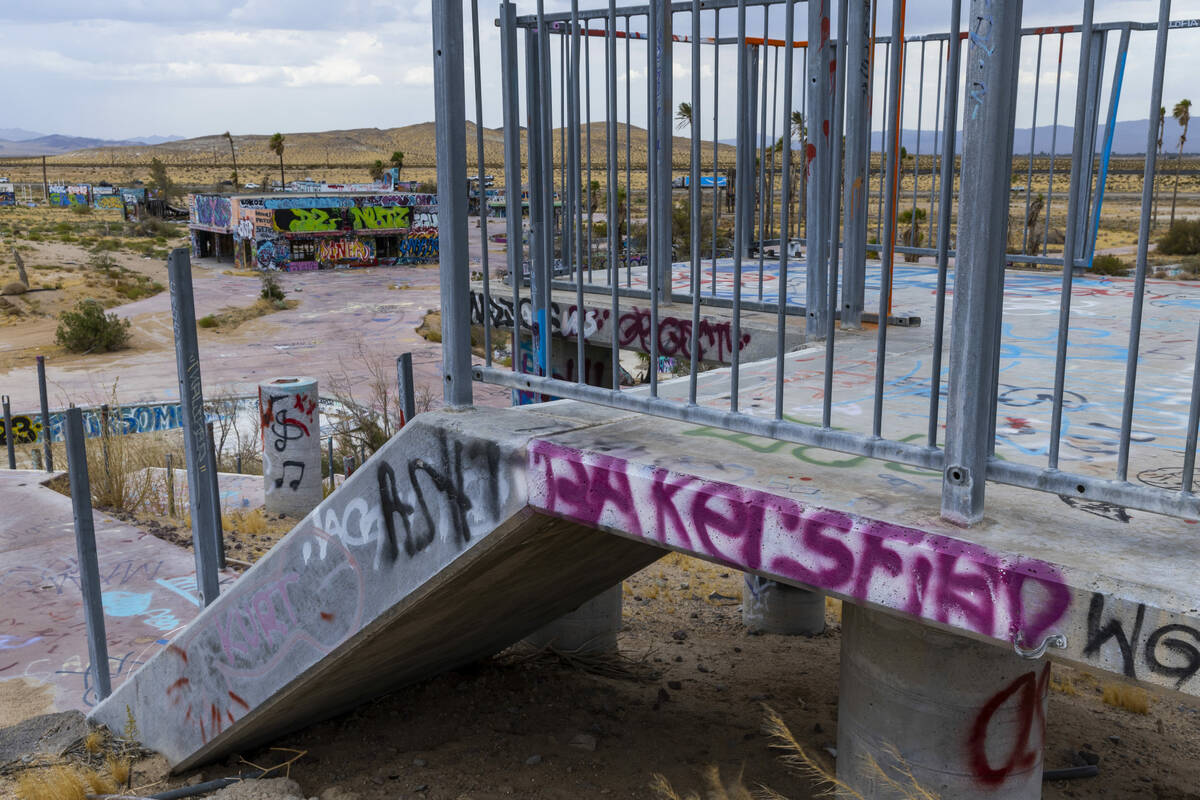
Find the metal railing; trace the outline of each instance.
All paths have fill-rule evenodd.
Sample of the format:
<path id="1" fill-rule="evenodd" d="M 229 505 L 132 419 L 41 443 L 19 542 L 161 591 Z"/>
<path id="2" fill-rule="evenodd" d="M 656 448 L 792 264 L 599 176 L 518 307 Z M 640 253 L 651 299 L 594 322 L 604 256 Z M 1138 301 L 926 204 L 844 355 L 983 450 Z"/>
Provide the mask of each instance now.
<path id="1" fill-rule="evenodd" d="M 982 518 L 987 480 L 1195 519 L 1200 513 L 1192 488 L 1200 394 L 1200 367 L 1193 372 L 1187 422 L 1178 490 L 1127 480 L 1157 159 L 1156 138 L 1169 29 L 1196 27 L 1192 20 L 1171 21 L 1169 0 L 1161 0 L 1157 23 L 1094 23 L 1094 0 L 1086 0 L 1077 25 L 1023 30 L 1021 0 L 972 0 L 963 32 L 961 0 L 952 0 L 945 33 L 905 38 L 903 3 L 892 6 L 890 36 L 876 36 L 878 7 L 867 0 L 838 0 L 837 31 L 830 31 L 830 0 L 799 4 L 813 37 L 798 33 L 795 0 L 708 0 L 580 10 L 576 1 L 568 13 L 517 16 L 513 2 L 499 3 L 500 64 L 480 65 L 478 0 L 471 0 L 476 119 L 482 119 L 481 73 L 501 76 L 508 276 L 523 276 L 526 253 L 533 266 L 528 280 L 508 279 L 514 312 L 511 370 L 493 364 L 491 303 L 495 285 L 486 261 L 482 273 L 484 365 L 471 367 L 466 194 L 468 170 L 486 173 L 481 136 L 469 161 L 465 138 L 464 31 L 461 0 L 434 0 L 434 42 L 441 233 L 445 400 L 451 405 L 471 404 L 470 378 L 540 395 L 569 398 L 942 472 L 942 516 L 965 525 Z M 1004 459 L 995 454 L 1006 263 L 1065 264 L 1041 242 L 1032 254 L 1009 253 L 1010 202 L 1021 46 L 1037 46 L 1035 97 L 1041 94 L 1043 40 L 1058 37 L 1059 56 L 1052 111 L 1057 138 L 1064 43 L 1077 41 L 1079 62 L 1072 143 L 1063 248 L 1074 268 L 1091 264 L 1131 32 L 1155 31 L 1135 279 L 1130 306 L 1119 441 L 1113 474 L 1064 469 L 1060 459 L 1074 269 L 1061 269 L 1048 446 L 1041 464 Z M 700 330 L 702 309 L 720 306 L 730 311 L 731 342 L 741 342 L 744 312 L 775 314 L 773 415 L 739 409 L 745 363 L 734 345 L 721 402 L 700 394 L 702 358 L 697 334 L 688 339 L 688 390 L 659 389 L 660 308 L 671 303 L 690 305 L 690 332 Z M 879 252 L 877 321 L 891 320 L 897 252 L 934 257 L 933 313 L 922 441 L 885 429 L 889 324 L 878 324 L 872 342 L 862 326 L 870 251 Z M 612 324 L 595 334 L 574 335 L 578 365 L 585 364 L 585 346 L 601 344 L 611 349 L 611 387 L 587 385 L 582 367 L 572 381 L 551 377 L 551 319 L 555 291 L 569 291 L 580 320 L 588 297 L 604 296 Z M 937 42 L 936 117 L 927 199 L 915 175 L 911 195 L 900 193 L 903 117 L 915 47 L 918 149 L 925 106 L 926 47 Z M 807 335 L 825 346 L 819 422 L 798 421 L 786 413 L 785 390 L 795 358 L 785 348 L 785 331 L 802 314 Z M 719 172 L 731 158 L 720 149 L 719 81 L 702 79 L 702 48 L 711 48 L 714 74 L 733 57 L 736 79 L 735 138 L 728 189 L 733 196 L 733 259 L 718 259 Z M 842 431 L 832 424 L 839 332 L 873 367 L 870 425 Z M 650 371 L 646 391 L 621 390 L 618 365 L 621 301 L 648 299 Z M 674 220 L 673 172 L 674 55 L 682 49 L 690 58 L 690 130 L 682 224 Z M 935 247 L 897 246 L 899 210 L 927 207 Z M 635 176 L 645 177 L 645 269 L 631 265 Z M 647 105 L 646 163 L 631 163 L 633 88 Z M 1104 146 L 1097 143 L 1107 38 L 1118 36 Z M 592 171 L 593 95 L 603 96 L 604 163 Z M 592 175 L 604 178 L 604 248 L 596 248 Z M 700 185 L 706 157 L 700 128 L 712 106 L 711 189 Z M 645 86 L 632 87 L 633 42 L 643 42 Z M 872 119 L 884 130 L 878 168 L 871 167 Z M 591 39 L 599 39 L 603 80 L 592 83 Z M 686 233 L 686 261 L 673 262 L 674 227 Z M 950 342 L 944 354 L 947 281 L 953 279 Z M 747 7 L 762 7 L 763 35 L 748 29 Z M 1024 168 L 1026 207 L 1031 201 L 1034 139 Z M 705 194 L 712 206 L 711 247 L 703 233 Z M 1055 201 L 1056 141 L 1049 161 L 1050 205 Z M 553 281 L 555 259 L 569 265 L 573 280 Z M 521 219 L 521 183 L 529 184 L 529 223 Z M 720 38 L 730 15 L 736 16 L 736 36 Z M 1021 250 L 1029 250 L 1033 228 L 1027 215 Z M 877 244 L 869 241 L 873 185 Z M 773 32 L 769 15 L 782 13 L 784 33 Z M 534 355 L 529 368 L 517 354 L 527 342 Z M 553 212 L 556 194 L 565 202 L 561 219 Z M 791 253 L 801 231 L 804 258 Z M 554 130 L 556 88 L 560 128 Z"/>

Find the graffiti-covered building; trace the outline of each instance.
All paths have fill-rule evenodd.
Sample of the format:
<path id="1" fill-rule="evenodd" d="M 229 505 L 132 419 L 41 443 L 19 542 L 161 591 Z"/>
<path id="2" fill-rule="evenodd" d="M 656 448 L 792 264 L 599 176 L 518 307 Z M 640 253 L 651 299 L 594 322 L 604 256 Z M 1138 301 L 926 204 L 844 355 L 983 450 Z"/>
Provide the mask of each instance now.
<path id="1" fill-rule="evenodd" d="M 0 206 L 12 206 L 16 204 L 16 199 L 15 190 L 13 184 L 6 179 L 0 179 Z"/>
<path id="2" fill-rule="evenodd" d="M 195 194 L 188 197 L 192 255 L 233 261 L 239 268 L 259 268 L 298 271 L 340 267 L 427 262 L 438 258 L 438 231 L 436 195 L 383 190 L 362 192 L 304 193 L 295 192 L 247 195 Z"/>

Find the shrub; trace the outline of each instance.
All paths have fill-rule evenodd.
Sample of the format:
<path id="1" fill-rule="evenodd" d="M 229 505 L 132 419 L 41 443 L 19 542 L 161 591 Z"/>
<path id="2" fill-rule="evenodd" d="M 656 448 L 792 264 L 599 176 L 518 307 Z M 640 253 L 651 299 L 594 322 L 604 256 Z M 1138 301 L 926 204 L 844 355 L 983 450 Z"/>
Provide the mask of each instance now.
<path id="1" fill-rule="evenodd" d="M 71 206 L 71 211 L 78 215 L 86 215 L 91 213 L 91 209 L 90 206 L 83 204 L 76 204 Z"/>
<path id="2" fill-rule="evenodd" d="M 280 302 L 284 301 L 286 295 L 284 290 L 273 273 L 264 271 L 261 276 L 261 291 L 260 295 L 263 300 L 275 302 Z"/>
<path id="3" fill-rule="evenodd" d="M 1200 254 L 1200 220 L 1180 220 L 1171 225 L 1167 232 L 1159 239 L 1157 249 L 1159 253 L 1171 255 L 1191 255 Z"/>
<path id="4" fill-rule="evenodd" d="M 73 352 L 112 351 L 127 347 L 130 334 L 130 324 L 128 320 L 122 320 L 115 314 L 105 314 L 103 307 L 96 300 L 80 300 L 74 311 L 64 311 L 60 316 L 60 320 L 56 333 L 56 340 L 60 345 Z"/>
<path id="5" fill-rule="evenodd" d="M 1090 271 L 1096 274 L 1116 276 L 1126 276 L 1129 272 L 1129 267 L 1120 259 L 1113 255 L 1099 255 L 1094 257 Z"/>
<path id="6" fill-rule="evenodd" d="M 219 322 L 215 316 L 210 314 L 199 319 L 197 322 L 198 327 L 203 328 L 214 328 L 218 326 Z"/>

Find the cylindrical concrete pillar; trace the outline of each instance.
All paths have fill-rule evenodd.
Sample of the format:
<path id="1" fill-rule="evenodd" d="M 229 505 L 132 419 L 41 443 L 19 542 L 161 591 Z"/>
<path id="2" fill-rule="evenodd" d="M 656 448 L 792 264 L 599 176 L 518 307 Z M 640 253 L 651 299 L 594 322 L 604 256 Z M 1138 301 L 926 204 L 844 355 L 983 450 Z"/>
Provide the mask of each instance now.
<path id="1" fill-rule="evenodd" d="M 617 637 L 622 625 L 622 586 L 618 584 L 593 598 L 527 637 L 525 642 L 535 647 L 551 646 L 557 650 L 586 653 L 611 652 L 617 650 Z"/>
<path id="2" fill-rule="evenodd" d="M 323 499 L 321 468 L 321 443 L 319 425 L 319 398 L 317 380 L 305 377 L 283 377 L 259 384 L 259 415 L 262 439 L 265 506 L 266 512 L 302 518 Z"/>
<path id="3" fill-rule="evenodd" d="M 918 796 L 916 791 L 903 792 L 881 778 L 880 771 L 909 790 L 913 782 L 943 798 L 1011 800 L 1040 797 L 1046 708 L 1050 663 L 1025 660 L 1009 650 L 938 630 L 919 623 L 846 603 L 843 607 L 837 755 L 837 777 L 869 800 L 886 800 Z"/>
<path id="4" fill-rule="evenodd" d="M 825 594 L 802 589 L 747 573 L 742 588 L 742 611 L 743 623 L 749 630 L 775 634 L 812 636 L 823 632 L 825 624 Z"/>

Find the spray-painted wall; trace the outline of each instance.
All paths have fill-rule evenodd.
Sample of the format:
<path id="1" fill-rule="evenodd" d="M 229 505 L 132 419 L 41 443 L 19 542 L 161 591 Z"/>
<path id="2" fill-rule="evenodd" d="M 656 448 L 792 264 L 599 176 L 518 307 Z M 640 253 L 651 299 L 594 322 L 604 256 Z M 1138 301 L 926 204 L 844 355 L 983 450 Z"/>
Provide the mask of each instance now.
<path id="1" fill-rule="evenodd" d="M 0 206 L 12 206 L 16 204 L 15 191 L 13 184 L 9 181 L 0 182 Z"/>
<path id="2" fill-rule="evenodd" d="M 235 263 L 238 267 L 295 271 L 345 267 L 421 263 L 439 258 L 437 201 L 434 195 L 406 192 L 385 193 L 254 196 L 232 198 L 219 195 L 194 195 L 189 197 L 190 226 L 193 232 L 193 253 L 197 245 L 194 230 L 206 230 L 233 234 Z"/>
<path id="3" fill-rule="evenodd" d="M 82 206 L 90 206 L 92 186 L 84 184 L 76 185 L 50 184 L 49 205 L 61 207 Z"/>
<path id="4" fill-rule="evenodd" d="M 123 208 L 124 202 L 122 198 L 121 190 L 116 187 L 106 186 L 92 186 L 92 204 L 94 208 L 108 210 L 119 210 Z"/>

